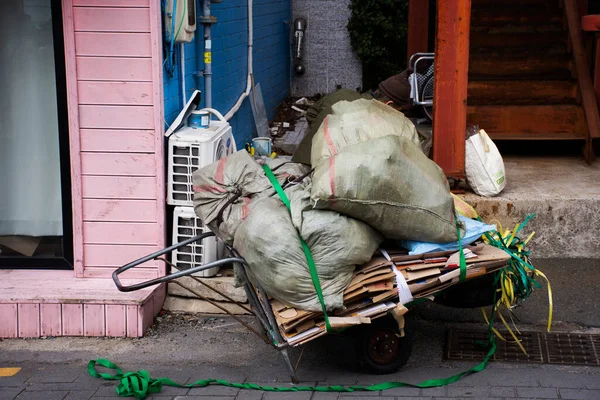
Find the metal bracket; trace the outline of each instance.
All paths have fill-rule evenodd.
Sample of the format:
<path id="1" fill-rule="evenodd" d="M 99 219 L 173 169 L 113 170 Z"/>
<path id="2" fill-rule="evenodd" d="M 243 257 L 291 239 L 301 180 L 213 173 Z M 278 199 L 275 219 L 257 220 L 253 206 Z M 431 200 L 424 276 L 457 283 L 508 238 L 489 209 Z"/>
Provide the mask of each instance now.
<path id="1" fill-rule="evenodd" d="M 212 25 L 217 23 L 217 17 L 213 15 L 207 16 L 205 16 L 201 15 L 203 16 L 198 16 L 198 21 L 202 24 L 208 24 Z"/>

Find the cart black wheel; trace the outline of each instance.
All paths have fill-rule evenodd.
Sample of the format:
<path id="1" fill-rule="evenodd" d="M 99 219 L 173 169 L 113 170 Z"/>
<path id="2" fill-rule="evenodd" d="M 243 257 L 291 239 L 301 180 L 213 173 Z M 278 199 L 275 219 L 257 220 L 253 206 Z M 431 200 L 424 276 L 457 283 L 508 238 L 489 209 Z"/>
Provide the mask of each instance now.
<path id="1" fill-rule="evenodd" d="M 365 325 L 357 342 L 357 355 L 360 367 L 368 372 L 372 374 L 390 374 L 395 372 L 406 364 L 410 356 L 412 348 L 412 342 L 408 334 L 403 337 L 400 336 L 397 324 L 392 318 L 383 318 L 380 320 L 375 320 L 372 325 Z"/>

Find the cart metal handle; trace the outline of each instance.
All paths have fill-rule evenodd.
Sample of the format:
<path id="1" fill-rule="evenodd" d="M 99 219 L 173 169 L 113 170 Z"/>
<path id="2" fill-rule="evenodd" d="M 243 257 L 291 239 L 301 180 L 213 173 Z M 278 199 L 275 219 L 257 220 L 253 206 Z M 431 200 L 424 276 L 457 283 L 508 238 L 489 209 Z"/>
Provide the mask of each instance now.
<path id="1" fill-rule="evenodd" d="M 245 264 L 244 258 L 234 257 L 219 260 L 206 264 L 167 275 L 166 276 L 127 286 L 123 285 L 119 279 L 119 275 L 124 272 L 148 261 L 156 259 L 161 256 L 179 248 L 215 235 L 211 232 L 207 232 L 188 239 L 129 263 L 119 268 L 112 273 L 112 278 L 119 291 L 124 292 L 134 291 L 158 284 L 167 282 L 181 277 L 190 275 L 197 272 L 234 262 Z"/>

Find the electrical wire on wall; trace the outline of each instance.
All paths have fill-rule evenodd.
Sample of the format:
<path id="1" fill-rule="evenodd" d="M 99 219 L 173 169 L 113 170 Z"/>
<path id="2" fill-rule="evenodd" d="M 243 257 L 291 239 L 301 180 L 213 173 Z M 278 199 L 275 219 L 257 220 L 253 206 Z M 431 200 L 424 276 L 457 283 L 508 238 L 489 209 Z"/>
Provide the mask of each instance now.
<path id="1" fill-rule="evenodd" d="M 165 47 L 164 45 L 164 59 L 163 66 L 168 77 L 174 77 L 176 72 L 177 60 L 178 55 L 177 53 L 178 49 L 174 45 L 177 37 L 183 25 L 187 9 L 187 2 L 183 0 L 183 11 L 181 20 L 178 24 L 177 29 L 175 29 L 176 21 L 175 21 L 177 13 L 177 0 L 173 0 L 173 5 L 171 17 L 171 35 L 165 26 L 163 31 Z M 162 14 L 166 16 L 167 10 L 167 0 L 161 0 L 161 6 Z"/>

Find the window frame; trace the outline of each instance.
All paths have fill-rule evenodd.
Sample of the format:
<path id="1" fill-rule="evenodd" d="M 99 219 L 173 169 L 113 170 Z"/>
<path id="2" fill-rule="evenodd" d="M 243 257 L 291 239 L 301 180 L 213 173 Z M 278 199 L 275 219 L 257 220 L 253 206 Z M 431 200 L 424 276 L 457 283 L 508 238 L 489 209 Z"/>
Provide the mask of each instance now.
<path id="1" fill-rule="evenodd" d="M 67 93 L 64 38 L 63 29 L 62 6 L 62 0 L 50 0 L 51 7 L 53 38 L 55 71 L 59 142 L 62 207 L 63 233 L 62 239 L 63 249 L 63 257 L 46 257 L 0 256 L 0 269 L 50 269 L 73 270 L 73 226 L 71 180 L 70 147 L 67 101 Z"/>

